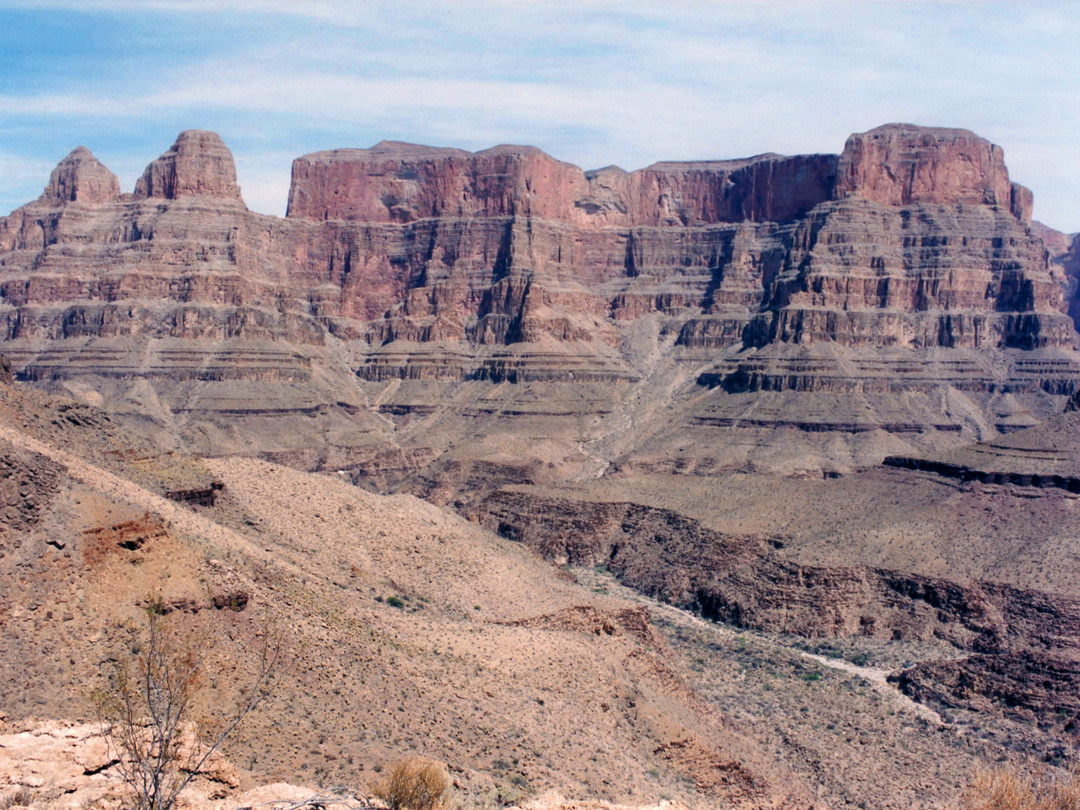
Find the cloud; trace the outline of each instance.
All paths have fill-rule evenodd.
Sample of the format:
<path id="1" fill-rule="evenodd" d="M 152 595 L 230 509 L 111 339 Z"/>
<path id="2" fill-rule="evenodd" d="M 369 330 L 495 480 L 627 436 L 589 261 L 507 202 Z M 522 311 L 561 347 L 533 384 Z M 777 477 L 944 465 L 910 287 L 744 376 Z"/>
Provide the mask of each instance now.
<path id="1" fill-rule="evenodd" d="M 76 12 L 87 31 L 113 27 L 121 53 L 102 47 L 86 56 L 87 70 L 70 71 L 70 61 L 6 69 L 0 87 L 0 107 L 11 120 L 73 132 L 124 133 L 111 139 L 112 154 L 156 155 L 167 146 L 168 126 L 219 128 L 237 153 L 249 202 L 283 194 L 290 156 L 322 148 L 369 145 L 385 137 L 478 149 L 503 141 L 535 143 L 560 158 L 588 167 L 616 162 L 630 170 L 660 159 L 731 157 L 760 152 L 839 151 L 847 135 L 890 121 L 963 126 L 1004 145 L 1014 178 L 1035 188 L 1038 209 L 1056 222 L 1080 225 L 1079 174 L 1062 156 L 1076 154 L 1080 129 L 1080 60 L 1068 34 L 1080 21 L 1080 12 L 1064 4 L 971 3 L 756 3 L 502 2 L 414 3 L 251 0 L 9 0 L 4 9 L 34 10 L 36 17 Z M 54 43 L 69 60 L 78 58 L 79 41 Z"/>
<path id="2" fill-rule="evenodd" d="M 0 151 L 0 189 L 4 189 L 5 195 L 14 193 L 18 202 L 11 206 L 20 205 L 38 197 L 44 188 L 54 165 L 40 159 L 22 154 Z"/>

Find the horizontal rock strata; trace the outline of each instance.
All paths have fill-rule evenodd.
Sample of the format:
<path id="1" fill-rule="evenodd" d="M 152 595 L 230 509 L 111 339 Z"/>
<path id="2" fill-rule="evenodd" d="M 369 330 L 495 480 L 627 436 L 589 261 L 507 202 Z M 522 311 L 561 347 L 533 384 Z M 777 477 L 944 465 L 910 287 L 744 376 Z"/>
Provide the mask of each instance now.
<path id="1" fill-rule="evenodd" d="M 486 498 L 476 510 L 481 523 L 499 534 L 530 546 L 552 561 L 577 565 L 605 565 L 630 586 L 709 618 L 750 628 L 815 637 L 871 636 L 888 639 L 941 640 L 963 649 L 994 654 L 1028 648 L 1080 656 L 1080 601 L 987 581 L 961 584 L 946 579 L 869 567 L 805 565 L 775 551 L 785 545 L 784 538 L 734 535 L 717 532 L 678 512 L 633 503 L 576 501 L 502 489 Z"/>
<path id="2" fill-rule="evenodd" d="M 82 147 L 61 161 L 41 198 L 0 219 L 0 340 L 21 376 L 44 385 L 76 387 L 146 418 L 173 425 L 193 448 L 224 452 L 251 441 L 262 453 L 303 454 L 306 464 L 360 463 L 403 448 L 377 413 L 420 417 L 398 383 L 547 383 L 608 386 L 610 418 L 640 422 L 661 376 L 673 402 L 688 401 L 706 385 L 721 394 L 794 391 L 806 405 L 771 422 L 758 415 L 755 429 L 815 424 L 828 431 L 949 432 L 960 423 L 942 416 L 817 420 L 799 414 L 830 409 L 828 395 L 964 390 L 976 412 L 988 393 L 1012 389 L 1039 415 L 1080 386 L 1068 274 L 1049 262 L 1042 226 L 1030 225 L 1030 195 L 1010 180 L 1000 148 L 964 130 L 888 125 L 850 138 L 841 155 L 761 155 L 739 160 L 664 162 L 630 173 L 614 167 L 585 172 L 531 147 L 501 146 L 475 153 L 397 143 L 313 153 L 295 160 L 286 219 L 252 214 L 243 204 L 231 154 L 216 134 L 190 129 L 146 168 L 132 195 L 121 195 L 112 174 Z M 293 442 L 260 440 L 254 416 L 327 414 L 369 437 L 348 447 L 311 425 Z M 245 421 L 234 440 L 220 419 Z M 134 380 L 148 380 L 154 396 L 134 391 Z M 568 413 L 573 397 L 552 407 Z"/>

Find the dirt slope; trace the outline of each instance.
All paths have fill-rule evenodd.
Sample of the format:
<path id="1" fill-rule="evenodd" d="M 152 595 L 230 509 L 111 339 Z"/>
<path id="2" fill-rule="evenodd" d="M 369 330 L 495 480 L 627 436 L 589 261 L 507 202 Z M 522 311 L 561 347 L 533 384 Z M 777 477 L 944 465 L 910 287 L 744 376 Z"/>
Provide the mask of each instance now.
<path id="1" fill-rule="evenodd" d="M 673 795 L 699 807 L 721 802 L 748 807 L 810 806 L 810 793 L 690 688 L 644 611 L 584 587 L 520 546 L 409 496 L 373 496 L 337 479 L 243 459 L 200 461 L 126 445 L 105 416 L 84 407 L 72 421 L 64 403 L 5 387 L 0 405 L 0 454 L 4 462 L 5 523 L 0 528 L 0 647 L 0 704 L 11 723 L 29 717 L 83 718 L 101 662 L 127 655 L 138 640 L 140 605 L 156 593 L 182 624 L 204 641 L 213 677 L 207 709 L 221 713 L 248 678 L 268 620 L 282 634 L 286 652 L 271 694 L 225 751 L 252 778 L 319 785 L 370 782 L 381 763 L 415 752 L 446 761 L 464 792 L 508 800 L 553 788 L 571 796 L 642 802 Z M 214 506 L 184 506 L 161 496 L 186 481 L 186 492 L 215 491 Z"/>

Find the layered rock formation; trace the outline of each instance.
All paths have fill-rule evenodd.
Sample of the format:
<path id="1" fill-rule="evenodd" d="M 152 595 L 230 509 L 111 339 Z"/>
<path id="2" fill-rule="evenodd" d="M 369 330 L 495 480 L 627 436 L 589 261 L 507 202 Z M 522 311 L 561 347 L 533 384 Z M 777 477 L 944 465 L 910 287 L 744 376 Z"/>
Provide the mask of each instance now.
<path id="1" fill-rule="evenodd" d="M 249 213 L 241 199 L 231 154 L 213 132 L 182 132 L 173 147 L 147 167 L 133 195 L 119 196 L 115 179 L 86 150 L 75 150 L 55 171 L 42 197 L 0 221 L 0 329 L 14 364 L 25 379 L 68 386 L 93 404 L 104 404 L 154 426 L 160 437 L 177 436 L 206 451 L 226 451 L 246 446 L 254 452 L 283 453 L 308 466 L 345 464 L 378 430 L 348 369 L 328 356 L 324 329 L 309 312 L 307 286 L 290 282 L 297 254 L 306 250 L 307 235 L 291 233 L 286 222 Z M 326 431 L 351 434 L 349 439 L 326 441 Z"/>
<path id="2" fill-rule="evenodd" d="M 1066 234 L 1050 228 L 1038 222 L 1033 222 L 1033 230 L 1044 242 L 1049 253 L 1051 270 L 1066 291 L 1066 300 L 1068 304 L 1068 311 L 1075 324 L 1080 324 L 1080 299 L 1077 294 L 1080 289 L 1080 234 Z"/>
<path id="3" fill-rule="evenodd" d="M 787 157 L 770 153 L 740 160 L 657 163 L 645 169 L 629 173 L 615 166 L 588 172 L 556 160 L 536 148 L 503 145 L 476 153 L 384 141 L 369 149 L 336 150 L 305 155 L 294 162 L 287 217 L 319 221 L 332 219 L 404 223 L 432 217 L 472 218 L 526 216 L 590 226 L 605 225 L 641 226 L 705 224 L 745 221 L 788 221 L 830 198 L 836 172 L 837 156 L 819 155 Z"/>
<path id="4" fill-rule="evenodd" d="M 257 215 L 244 206 L 231 156 L 214 134 L 189 130 L 147 168 L 132 195 L 121 195 L 107 170 L 80 149 L 63 161 L 41 197 L 0 220 L 0 342 L 18 377 L 107 408 L 161 443 L 210 455 L 251 454 L 453 504 L 501 533 L 561 561 L 604 564 L 640 590 L 737 625 L 803 634 L 944 647 L 965 662 L 911 670 L 908 692 L 944 702 L 971 673 L 1006 666 L 1017 684 L 1028 669 L 1075 688 L 1057 673 L 1076 658 L 1080 609 L 1071 500 L 1080 477 L 1070 448 L 1042 434 L 999 437 L 1044 420 L 1080 389 L 1070 240 L 1030 222 L 1031 195 L 1010 180 L 1000 149 L 968 132 L 892 125 L 851 137 L 842 154 L 658 164 L 632 173 L 613 167 L 586 172 L 528 147 L 502 146 L 476 153 L 389 143 L 298 158 L 285 219 Z M 231 461 L 216 460 L 227 483 L 222 507 L 216 477 L 155 476 L 155 491 L 226 513 L 236 490 L 271 475 L 262 467 L 228 478 Z M 591 647 L 595 627 L 622 645 L 618 620 L 536 609 L 537 625 L 498 625 L 506 636 L 573 629 Z M 26 478 L 23 454 L 11 454 L 4 508 L 28 514 L 51 493 L 49 477 Z M 641 482 L 637 498 L 544 491 L 571 481 L 577 489 Z M 340 561 L 326 564 L 334 605 L 358 587 Z M 719 752 L 689 756 L 684 774 L 726 774 Z M 440 556 L 444 537 L 434 535 L 416 556 L 439 569 L 425 582 L 449 580 Z M 56 413 L 55 423 L 104 430 L 101 420 L 73 407 Z M 132 515 L 116 515 L 79 541 L 124 534 Z M 392 584 L 417 575 L 412 550 L 404 548 Z M 133 477 L 165 456 L 149 453 L 122 462 Z M 316 547 L 340 543 L 344 504 Z M 321 506 L 295 532 L 307 542 L 324 519 Z M 746 493 L 739 482 L 760 472 L 785 474 Z M 510 619 L 503 593 L 483 613 Z M 723 504 L 723 528 L 696 513 Z M 987 440 L 954 456 L 938 453 L 977 438 Z M 889 456 L 900 464 L 848 476 Z M 949 463 L 974 475 L 939 476 Z M 280 497 L 278 489 L 257 487 L 260 500 Z M 472 594 L 453 608 L 473 616 Z M 912 519 L 904 497 L 925 513 Z M 175 517 L 184 506 L 156 506 Z"/>
<path id="5" fill-rule="evenodd" d="M 148 166 L 135 186 L 135 199 L 156 198 L 174 200 L 186 196 L 201 196 L 241 200 L 240 190 L 237 184 L 235 167 L 231 153 L 216 133 L 196 130 L 182 131 L 172 147 Z"/>
<path id="6" fill-rule="evenodd" d="M 0 336 L 22 377 L 67 388 L 174 428 L 192 448 L 214 452 L 247 449 L 306 466 L 362 468 L 386 485 L 473 431 L 522 434 L 507 421 L 546 419 L 544 434 L 565 437 L 555 467 L 574 458 L 574 476 L 633 462 L 643 436 L 674 430 L 698 449 L 717 446 L 716 428 L 770 432 L 790 426 L 841 434 L 882 431 L 946 443 L 994 429 L 993 398 L 1007 388 L 1035 415 L 1052 410 L 1080 384 L 1080 369 L 1062 275 L 1049 265 L 1041 234 L 1030 225 L 1030 195 L 1010 180 L 999 148 L 966 131 L 891 125 L 851 137 L 841 155 L 759 156 L 741 160 L 660 163 L 632 173 L 613 167 L 585 172 L 530 147 L 500 146 L 477 153 L 384 142 L 370 149 L 322 151 L 295 160 L 287 219 L 259 216 L 244 207 L 230 153 L 214 133 L 187 131 L 144 171 L 132 197 L 120 197 L 112 176 L 83 149 L 63 160 L 42 197 L 0 221 Z M 840 465 L 880 460 L 886 451 L 877 445 L 847 454 Z M 266 419 L 286 419 L 295 438 L 266 440 Z M 439 412 L 444 430 L 424 433 L 411 426 Z M 962 391 L 964 406 L 942 407 L 943 391 Z M 315 426 L 295 416 L 327 415 L 328 424 Z M 871 398 L 849 414 L 851 394 Z"/>
<path id="7" fill-rule="evenodd" d="M 810 638 L 866 639 L 910 649 L 889 680 L 908 695 L 943 712 L 947 720 L 983 728 L 1004 722 L 1006 744 L 1054 762 L 1078 756 L 1080 687 L 1074 675 L 1080 663 L 1080 577 L 1073 563 L 1077 553 L 1076 481 L 1080 481 L 1076 412 L 997 440 L 923 459 L 894 458 L 891 464 L 839 478 L 770 478 L 741 474 L 681 480 L 670 475 L 630 475 L 560 487 L 517 484 L 492 493 L 470 508 L 478 522 L 560 564 L 603 567 L 631 587 L 724 624 Z"/>
<path id="8" fill-rule="evenodd" d="M 885 205 L 904 206 L 916 203 L 945 203 L 1007 205 L 1017 218 L 1026 223 L 1031 221 L 1031 191 L 1010 181 L 1001 148 L 961 129 L 929 128 L 903 124 L 894 124 L 850 136 L 840 159 L 836 192 L 837 197 L 853 195 Z"/>
<path id="9" fill-rule="evenodd" d="M 60 205 L 70 202 L 80 202 L 98 204 L 113 202 L 119 199 L 120 193 L 119 183 L 115 175 L 97 160 L 87 148 L 80 146 L 75 149 L 57 165 L 50 177 L 49 182 L 41 198 L 42 202 Z"/>

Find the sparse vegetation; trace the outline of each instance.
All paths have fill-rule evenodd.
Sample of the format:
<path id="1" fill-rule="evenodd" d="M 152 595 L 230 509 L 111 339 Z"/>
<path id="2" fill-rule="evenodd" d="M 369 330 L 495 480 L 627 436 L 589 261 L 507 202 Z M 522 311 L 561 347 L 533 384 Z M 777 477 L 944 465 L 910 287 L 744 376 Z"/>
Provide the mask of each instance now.
<path id="1" fill-rule="evenodd" d="M 34 797 L 33 791 L 29 788 L 25 786 L 20 786 L 15 790 L 0 796 L 0 810 L 9 810 L 14 807 L 30 806 L 33 801 Z"/>
<path id="2" fill-rule="evenodd" d="M 191 639 L 181 636 L 174 627 L 167 627 L 161 601 L 152 601 L 146 610 L 147 626 L 145 637 L 133 646 L 130 658 L 118 662 L 107 676 L 107 684 L 93 695 L 104 737 L 118 763 L 118 771 L 134 797 L 134 810 L 170 810 L 186 786 L 205 769 L 211 757 L 261 700 L 280 648 L 277 642 L 265 644 L 256 676 L 241 703 L 215 734 L 205 739 L 195 714 L 196 703 L 206 684 L 202 652 Z"/>
<path id="3" fill-rule="evenodd" d="M 1080 810 L 1080 772 L 1045 768 L 1032 771 L 1011 767 L 978 773 L 960 801 L 960 810 Z"/>
<path id="4" fill-rule="evenodd" d="M 376 786 L 374 790 L 376 796 L 386 802 L 390 810 L 440 810 L 447 806 L 450 786 L 448 776 L 445 769 L 441 764 L 431 760 L 420 758 L 410 758 L 390 766 L 385 776 Z"/>

